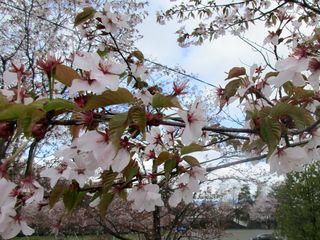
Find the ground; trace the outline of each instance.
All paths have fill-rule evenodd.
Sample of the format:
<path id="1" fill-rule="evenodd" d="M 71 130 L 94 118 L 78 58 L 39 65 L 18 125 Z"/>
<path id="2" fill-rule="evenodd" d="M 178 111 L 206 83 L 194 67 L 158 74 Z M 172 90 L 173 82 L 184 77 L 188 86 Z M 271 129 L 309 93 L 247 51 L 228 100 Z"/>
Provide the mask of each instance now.
<path id="1" fill-rule="evenodd" d="M 249 240 L 253 237 L 259 234 L 264 233 L 271 233 L 274 231 L 270 230 L 261 230 L 257 229 L 255 230 L 227 230 L 226 236 L 222 239 L 220 240 Z"/>
<path id="2" fill-rule="evenodd" d="M 254 230 L 228 230 L 226 231 L 226 235 L 220 240 L 250 240 L 250 239 L 258 234 L 263 233 L 272 233 L 272 230 L 261 230 L 258 229 Z M 64 239 L 69 240 L 99 240 L 106 239 L 106 237 L 104 236 L 84 236 L 86 237 L 80 236 L 70 236 Z M 15 238 L 15 240 L 53 240 L 56 238 L 52 237 L 38 237 L 34 236 L 32 237 Z M 113 240 L 111 237 L 110 240 Z M 113 239 L 116 240 L 115 238 Z"/>

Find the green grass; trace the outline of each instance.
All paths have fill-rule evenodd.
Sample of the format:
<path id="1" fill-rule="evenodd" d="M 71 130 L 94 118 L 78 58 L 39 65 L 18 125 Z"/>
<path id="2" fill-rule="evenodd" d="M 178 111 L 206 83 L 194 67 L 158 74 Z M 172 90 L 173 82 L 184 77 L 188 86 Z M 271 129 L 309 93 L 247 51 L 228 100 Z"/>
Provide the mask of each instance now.
<path id="1" fill-rule="evenodd" d="M 264 233 L 271 233 L 274 231 L 270 230 L 266 230 L 254 229 L 252 230 L 228 230 L 227 229 L 226 234 L 221 240 L 249 240 L 253 237 L 259 234 Z"/>
<path id="2" fill-rule="evenodd" d="M 265 233 L 271 233 L 274 231 L 270 230 L 261 230 L 258 229 L 254 230 L 227 230 L 225 236 L 220 240 L 250 240 L 250 239 L 258 234 Z M 95 236 L 92 235 L 88 236 L 73 236 L 61 237 L 58 239 L 71 240 L 116 240 L 116 238 L 113 238 L 109 236 Z M 13 238 L 16 240 L 55 240 L 54 236 L 32 236 L 30 237 Z M 133 239 L 135 238 L 131 238 L 129 239 Z"/>
<path id="3" fill-rule="evenodd" d="M 112 237 L 104 236 L 67 236 L 65 237 L 60 237 L 57 239 L 73 240 L 110 240 L 108 239 L 112 240 Z M 17 237 L 13 239 L 15 240 L 55 240 L 56 238 L 53 236 L 32 236 L 30 237 Z"/>

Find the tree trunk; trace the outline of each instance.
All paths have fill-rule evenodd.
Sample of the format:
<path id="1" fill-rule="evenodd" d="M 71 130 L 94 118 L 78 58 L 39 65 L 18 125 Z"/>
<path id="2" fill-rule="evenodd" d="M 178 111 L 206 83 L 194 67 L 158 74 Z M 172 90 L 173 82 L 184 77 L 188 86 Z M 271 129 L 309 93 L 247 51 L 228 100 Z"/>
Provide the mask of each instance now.
<path id="1" fill-rule="evenodd" d="M 155 211 L 153 213 L 153 237 L 152 235 L 153 240 L 161 240 L 161 229 L 160 212 L 160 207 L 156 206 L 155 207 Z M 157 163 L 156 165 L 155 160 L 153 160 L 152 171 L 154 174 L 157 173 Z M 157 179 L 156 177 L 152 179 L 152 184 L 157 184 Z"/>
<path id="2" fill-rule="evenodd" d="M 155 209 L 155 211 L 153 213 L 153 240 L 161 240 L 161 233 L 160 216 L 160 208 L 156 206 Z"/>
<path id="3" fill-rule="evenodd" d="M 0 140 L 0 160 L 4 159 L 5 157 L 5 141 L 1 139 Z"/>

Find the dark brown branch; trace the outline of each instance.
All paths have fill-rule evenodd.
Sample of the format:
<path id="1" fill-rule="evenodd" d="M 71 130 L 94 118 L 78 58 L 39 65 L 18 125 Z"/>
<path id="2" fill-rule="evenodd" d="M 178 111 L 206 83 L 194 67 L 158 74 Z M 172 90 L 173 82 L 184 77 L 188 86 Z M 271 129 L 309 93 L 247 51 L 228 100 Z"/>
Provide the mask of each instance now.
<path id="1" fill-rule="evenodd" d="M 311 133 L 320 123 L 320 119 L 316 121 L 313 124 L 308 127 L 305 127 L 307 128 L 301 130 L 297 130 L 289 131 L 290 134 L 297 135 L 301 134 L 305 132 Z"/>
<path id="2" fill-rule="evenodd" d="M 248 158 L 236 161 L 229 163 L 224 164 L 222 165 L 211 167 L 206 168 L 206 171 L 209 172 L 220 169 L 226 168 L 231 166 L 240 164 L 244 163 L 251 162 L 263 159 L 267 157 L 267 154 L 263 154 L 263 155 L 250 158 Z"/>
<path id="3" fill-rule="evenodd" d="M 257 131 L 252 129 L 248 129 L 242 128 L 244 129 L 238 128 L 225 128 L 207 127 L 203 127 L 202 129 L 203 131 L 207 131 L 219 133 L 226 133 L 230 132 L 237 133 L 257 133 Z M 160 125 L 174 126 L 179 127 L 185 127 L 185 123 L 169 121 L 160 121 Z"/>
<path id="4" fill-rule="evenodd" d="M 258 132 L 257 131 L 252 129 L 240 128 L 228 128 L 220 127 L 222 128 L 216 127 L 205 127 L 201 130 L 206 131 L 220 133 L 249 133 L 253 134 Z M 54 120 L 50 122 L 50 123 L 54 125 L 62 125 L 66 126 L 75 125 L 80 125 L 84 124 L 80 121 L 78 120 Z M 185 123 L 178 122 L 172 121 L 160 121 L 160 125 L 162 125 L 180 127 L 184 128 L 185 127 Z M 247 137 L 239 136 L 232 135 L 233 138 L 238 138 L 242 139 L 247 140 Z M 98 121 L 99 121 L 99 119 L 95 119 Z"/>
<path id="5" fill-rule="evenodd" d="M 310 10 L 316 14 L 320 14 L 320 9 L 318 8 L 316 8 L 309 4 L 304 0 L 301 2 L 297 0 L 289 0 L 286 2 L 296 3 L 294 4 L 300 5 L 300 6 L 309 10 Z"/>

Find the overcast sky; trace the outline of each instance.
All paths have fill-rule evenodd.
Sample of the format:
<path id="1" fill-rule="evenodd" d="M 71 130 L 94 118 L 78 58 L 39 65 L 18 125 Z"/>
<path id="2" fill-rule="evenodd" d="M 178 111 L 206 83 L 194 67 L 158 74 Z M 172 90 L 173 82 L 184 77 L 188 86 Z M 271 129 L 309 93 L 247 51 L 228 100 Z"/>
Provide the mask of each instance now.
<path id="1" fill-rule="evenodd" d="M 238 38 L 234 36 L 227 35 L 211 42 L 207 41 L 202 46 L 198 46 L 186 48 L 179 47 L 176 40 L 178 36 L 174 33 L 182 26 L 174 21 L 169 22 L 165 25 L 161 25 L 156 22 L 156 12 L 161 9 L 165 9 L 174 4 L 167 0 L 152 0 L 148 9 L 150 14 L 145 21 L 139 28 L 144 38 L 137 43 L 138 48 L 143 51 L 146 57 L 156 60 L 161 63 L 166 65 L 173 66 L 179 65 L 189 73 L 197 74 L 199 78 L 215 85 L 224 85 L 224 80 L 228 71 L 234 66 L 238 66 L 251 65 L 255 63 L 260 64 L 264 63 L 259 53 L 253 51 L 251 47 Z M 260 26 L 253 27 L 245 36 L 258 43 L 262 43 L 267 31 Z"/>
<path id="2" fill-rule="evenodd" d="M 137 43 L 137 47 L 142 51 L 147 58 L 154 60 L 160 63 L 171 67 L 178 66 L 182 67 L 187 73 L 194 74 L 201 79 L 216 86 L 225 86 L 225 79 L 229 70 L 235 66 L 245 67 L 249 68 L 252 64 L 264 65 L 263 59 L 259 53 L 255 51 L 251 47 L 236 36 L 228 35 L 212 41 L 207 41 L 201 46 L 195 46 L 187 48 L 178 47 L 176 31 L 185 23 L 180 24 L 175 21 L 171 21 L 164 25 L 161 25 L 156 22 L 156 12 L 160 10 L 165 10 L 175 4 L 169 0 L 151 0 L 148 9 L 149 15 L 143 23 L 139 27 L 139 31 L 144 37 Z M 245 37 L 261 45 L 268 31 L 260 23 L 256 26 L 251 25 L 250 31 L 245 34 Z M 229 109 L 237 117 L 243 119 L 243 113 L 237 104 L 233 104 Z M 214 88 L 210 86 L 202 84 L 191 79 L 189 85 L 195 84 L 199 87 L 206 87 L 206 91 Z M 225 125 L 231 126 L 232 123 L 226 122 Z M 191 22 L 187 24 L 195 24 L 195 22 Z"/>
<path id="3" fill-rule="evenodd" d="M 178 36 L 174 33 L 182 26 L 174 21 L 169 22 L 165 25 L 161 25 L 156 22 L 156 11 L 163 9 L 167 9 L 174 4 L 168 0 L 152 0 L 148 9 L 149 15 L 145 21 L 139 28 L 140 32 L 144 37 L 137 43 L 137 47 L 143 52 L 146 57 L 168 66 L 180 66 L 188 73 L 196 74 L 201 79 L 212 84 L 224 86 L 225 84 L 226 73 L 234 66 L 250 66 L 255 63 L 265 65 L 262 57 L 249 46 L 240 39 L 234 36 L 227 35 L 211 42 L 207 41 L 201 46 L 185 48 L 179 47 L 176 40 Z M 267 34 L 267 31 L 262 24 L 255 26 L 251 26 L 251 30 L 244 35 L 251 40 L 261 44 Z M 269 166 L 262 162 L 253 170 L 251 164 L 241 164 L 240 169 L 255 172 L 268 170 Z M 216 184 L 209 184 L 214 187 L 226 188 L 230 189 L 236 186 L 230 182 L 225 186 L 218 182 Z M 221 170 L 215 173 L 221 176 L 227 174 L 236 173 L 235 169 L 229 169 Z M 219 153 L 210 150 L 210 153 L 200 154 L 207 159 L 215 158 Z M 240 115 L 243 113 L 233 105 L 232 112 Z M 194 83 L 209 88 L 210 86 L 201 85 L 201 83 Z M 198 153 L 198 159 L 202 158 Z"/>

